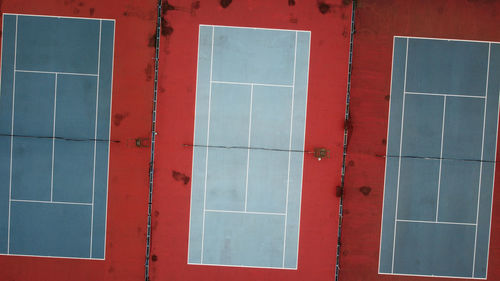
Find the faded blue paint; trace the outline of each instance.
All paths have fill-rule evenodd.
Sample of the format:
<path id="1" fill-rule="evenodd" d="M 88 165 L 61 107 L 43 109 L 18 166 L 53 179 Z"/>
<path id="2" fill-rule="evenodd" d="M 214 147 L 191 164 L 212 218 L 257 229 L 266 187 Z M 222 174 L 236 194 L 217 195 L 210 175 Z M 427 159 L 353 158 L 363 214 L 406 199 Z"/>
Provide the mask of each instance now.
<path id="1" fill-rule="evenodd" d="M 17 56 L 16 65 L 17 69 L 41 71 L 67 72 L 97 74 L 98 68 L 100 20 L 95 20 L 68 18 L 25 16 L 18 16 L 17 39 Z"/>
<path id="2" fill-rule="evenodd" d="M 432 224 L 426 223 L 398 222 L 398 226 L 395 244 L 395 252 L 394 273 L 408 273 L 426 275 L 450 276 L 459 277 L 472 276 L 472 269 L 474 245 L 475 233 L 475 226 L 467 225 Z"/>
<path id="3" fill-rule="evenodd" d="M 261 266 L 266 267 L 282 267 L 282 262 L 284 231 L 284 215 L 265 215 L 234 213 L 221 213 L 207 212 L 205 215 L 205 232 L 204 263 L 208 264 L 231 265 Z"/>
<path id="4" fill-rule="evenodd" d="M 12 202 L 11 209 L 11 233 L 10 250 L 12 254 L 38 255 L 43 256 L 70 257 L 88 257 L 89 253 L 90 240 L 91 206 L 85 205 L 72 205 L 18 202 Z"/>
<path id="5" fill-rule="evenodd" d="M 205 264 L 296 269 L 298 263 L 297 258 L 301 189 L 306 107 L 310 32 L 212 26 L 200 26 L 198 74 L 193 162 L 189 248 L 188 263 L 193 264 Z M 290 149 L 300 151 L 289 153 Z"/>

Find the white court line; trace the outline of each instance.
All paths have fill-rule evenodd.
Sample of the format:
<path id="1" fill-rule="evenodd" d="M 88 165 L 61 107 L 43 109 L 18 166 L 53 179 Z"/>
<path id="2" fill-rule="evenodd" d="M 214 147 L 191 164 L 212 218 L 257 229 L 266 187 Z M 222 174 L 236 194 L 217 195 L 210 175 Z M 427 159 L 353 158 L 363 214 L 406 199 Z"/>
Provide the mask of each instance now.
<path id="1" fill-rule="evenodd" d="M 261 266 L 256 266 L 238 265 L 234 265 L 220 264 L 216 264 L 198 263 L 189 263 L 188 261 L 188 265 L 194 265 L 213 266 L 227 267 L 246 268 L 267 269 L 271 269 L 288 270 L 296 270 L 297 268 L 298 267 L 292 268 L 279 267 Z"/>
<path id="2" fill-rule="evenodd" d="M 474 247 L 473 257 L 472 276 L 474 276 L 475 272 L 476 251 L 477 247 L 477 233 L 478 227 L 477 225 L 479 220 L 480 200 L 481 195 L 482 173 L 484 153 L 485 130 L 486 121 L 487 101 L 487 96 L 485 99 L 484 106 L 483 129 L 482 136 L 481 159 L 479 174 L 478 195 L 477 203 L 476 224 L 475 234 Z M 487 95 L 489 79 L 490 60 L 491 48 L 491 43 L 489 44 L 488 55 L 487 73 L 486 82 L 486 90 L 485 97 Z"/>
<path id="3" fill-rule="evenodd" d="M 224 213 L 231 213 L 246 214 L 265 215 L 286 216 L 286 213 L 282 213 L 264 212 L 244 211 L 239 211 L 223 210 L 205 209 L 205 212 Z"/>
<path id="4" fill-rule="evenodd" d="M 14 199 L 9 200 L 12 202 L 35 203 L 52 204 L 56 204 L 75 205 L 81 205 L 90 206 L 93 204 L 91 203 L 72 202 L 58 201 L 51 201 L 33 200 Z"/>
<path id="5" fill-rule="evenodd" d="M 106 183 L 106 200 L 105 211 L 104 234 L 104 238 L 103 261 L 106 256 L 106 251 L 107 229 L 107 224 L 108 204 L 109 178 L 110 156 L 111 143 L 109 140 L 111 140 L 111 131 L 112 109 L 113 83 L 114 63 L 115 39 L 115 31 L 116 23 L 113 23 L 113 46 L 111 68 L 111 77 L 110 75 L 111 81 L 110 91 L 109 112 L 109 117 L 108 138 L 108 151 L 107 160 Z M 97 259 L 99 258 L 94 258 Z"/>
<path id="6" fill-rule="evenodd" d="M 392 276 L 395 275 L 402 276 L 419 277 L 438 278 L 444 278 L 463 279 L 479 279 L 484 280 L 487 278 L 471 277 L 462 277 L 456 276 L 438 275 L 431 275 L 415 274 L 397 273 L 381 273 L 379 272 L 380 275 L 388 275 Z"/>
<path id="7" fill-rule="evenodd" d="M 291 104 L 290 123 L 289 144 L 288 165 L 286 191 L 285 215 L 284 230 L 283 248 L 282 267 L 286 266 L 285 265 L 287 230 L 288 210 L 288 203 L 290 180 L 291 153 L 292 144 L 293 128 L 294 103 L 295 88 L 296 66 L 297 48 L 298 34 L 296 31 L 295 36 L 294 62 L 293 81 Z"/>
<path id="8" fill-rule="evenodd" d="M 399 38 L 418 39 L 432 40 L 443 41 L 448 41 L 452 42 L 454 41 L 467 42 L 486 43 L 500 43 L 500 42 L 490 41 L 472 40 L 458 39 L 440 38 L 421 37 L 407 36 L 394 36 L 395 38 Z"/>
<path id="9" fill-rule="evenodd" d="M 493 199 L 494 197 L 495 171 L 496 173 L 496 162 L 493 166 L 493 182 L 492 180 L 493 185 L 491 193 L 490 215 L 489 230 L 488 243 L 486 259 L 486 278 L 487 280 L 488 273 L 489 253 L 491 238 L 491 229 L 493 205 L 494 201 Z M 496 117 L 497 117 L 496 121 L 497 126 L 495 134 L 495 149 L 494 158 L 496 161 L 497 153 L 498 132 L 499 124 L 499 123 L 500 101 L 497 107 Z M 499 102 L 500 100 L 500 89 L 498 94 Z"/>
<path id="10" fill-rule="evenodd" d="M 384 178 L 383 201 L 382 207 L 381 226 L 380 235 L 379 248 L 379 252 L 378 271 L 380 274 L 380 262 L 382 254 L 382 239 L 383 229 L 385 201 L 385 186 L 386 182 L 387 174 L 388 157 L 386 157 L 385 163 Z M 391 116 L 391 107 L 392 99 L 390 99 L 389 102 L 388 120 L 387 124 L 386 145 L 386 155 L 389 147 L 389 132 Z M 395 39 L 393 36 L 393 48 L 391 64 L 391 70 L 390 93 L 390 97 L 392 97 L 393 76 L 394 68 L 394 61 L 395 43 Z"/>
<path id="11" fill-rule="evenodd" d="M 438 219 L 439 211 L 440 189 L 441 182 L 442 166 L 443 155 L 444 137 L 445 122 L 446 106 L 446 96 L 444 96 L 443 105 L 443 112 L 442 127 L 441 144 L 440 153 L 439 166 L 438 185 L 437 196 L 436 209 L 436 213 L 435 220 L 437 223 Z"/>
<path id="12" fill-rule="evenodd" d="M 271 28 L 250 27 L 236 26 L 217 25 L 212 25 L 200 24 L 200 26 L 205 26 L 222 28 L 235 29 L 244 29 L 263 30 L 277 31 L 296 32 L 300 32 L 311 33 L 311 31 L 305 30 L 291 30 L 287 29 Z"/>
<path id="13" fill-rule="evenodd" d="M 395 210 L 394 229 L 393 242 L 392 261 L 391 272 L 394 272 L 394 264 L 395 248 L 397 228 L 398 200 L 399 193 L 400 177 L 401 165 L 402 145 L 403 141 L 404 121 L 405 102 L 406 88 L 407 65 L 408 63 L 408 44 L 409 40 L 407 38 L 406 43 L 405 68 L 404 79 L 403 89 L 402 112 L 401 122 L 400 143 L 399 157 L 398 172 L 397 182 L 396 195 L 396 206 Z"/>
<path id="14" fill-rule="evenodd" d="M 398 222 L 402 222 L 417 223 L 436 224 L 440 224 L 457 225 L 461 225 L 476 226 L 476 224 L 474 223 L 464 223 L 452 222 L 438 221 L 434 221 L 416 220 L 398 219 L 397 220 Z"/>
<path id="15" fill-rule="evenodd" d="M 93 222 L 94 213 L 95 193 L 95 184 L 96 162 L 97 141 L 98 123 L 98 115 L 99 93 L 99 76 L 97 76 L 96 95 L 96 103 L 95 108 L 96 112 L 95 119 L 94 145 L 93 160 L 93 165 L 92 188 L 92 205 L 91 216 L 90 239 L 90 257 L 92 257 L 93 239 L 93 229 L 94 231 Z M 101 45 L 102 21 L 99 21 L 99 30 L 98 53 L 98 68 L 97 73 L 100 74 L 100 67 Z"/>
<path id="16" fill-rule="evenodd" d="M 100 20 L 111 21 L 115 22 L 115 19 L 98 18 L 82 17 L 63 16 L 46 15 L 28 14 L 22 14 L 6 13 L 2 13 L 5 15 L 12 15 L 30 17 L 46 17 L 50 18 L 67 19 L 77 19 L 96 20 Z"/>
<path id="17" fill-rule="evenodd" d="M 248 143 L 247 147 L 251 147 L 251 136 L 252 120 L 252 116 L 253 96 L 253 91 L 254 87 L 252 83 L 250 91 L 250 99 L 249 120 L 248 139 Z M 246 174 L 245 191 L 245 195 L 244 210 L 247 211 L 248 191 L 248 177 L 249 173 L 250 153 L 250 149 L 247 149 L 247 161 Z"/>
<path id="18" fill-rule="evenodd" d="M 293 88 L 293 85 L 277 84 L 256 83 L 242 82 L 225 81 L 221 81 L 211 80 L 211 83 L 216 84 L 227 84 L 238 85 L 255 86 L 259 86 L 278 87 L 282 87 Z"/>
<path id="19" fill-rule="evenodd" d="M 53 125 L 52 146 L 52 150 L 51 171 L 51 183 L 50 188 L 51 186 L 50 197 L 50 201 L 53 201 L 53 193 L 54 173 L 54 166 L 55 156 L 54 158 L 55 152 L 55 133 L 56 119 L 57 91 L 57 80 L 58 76 L 56 72 L 55 77 L 55 82 L 54 99 L 54 103 L 53 112 L 54 110 L 53 117 Z"/>
<path id="20" fill-rule="evenodd" d="M 12 170 L 13 150 L 13 146 L 14 124 L 15 100 L 15 80 L 16 76 L 15 74 L 17 55 L 17 38 L 18 22 L 18 18 L 16 15 L 15 43 L 14 44 L 14 55 L 13 78 L 13 86 L 12 99 L 11 132 L 10 155 L 9 188 L 9 204 L 8 213 L 7 248 L 7 254 L 11 253 L 10 252 L 10 233 L 11 211 L 12 177 Z"/>
<path id="21" fill-rule="evenodd" d="M 190 243 L 191 239 L 192 221 L 191 216 L 192 218 L 193 206 L 192 200 L 193 196 L 193 186 L 195 166 L 195 148 L 193 148 L 192 161 L 191 169 L 192 173 L 191 187 L 190 194 L 189 219 L 188 231 L 189 235 L 188 240 L 188 248 L 187 263 L 189 264 L 191 249 Z M 197 143 L 196 142 L 196 135 L 197 127 L 196 129 L 197 111 L 199 106 L 198 103 L 198 95 L 199 73 L 200 50 L 201 48 L 201 27 L 198 30 L 198 48 L 197 57 L 196 74 L 197 72 L 196 79 L 196 97 L 195 102 L 194 121 L 193 128 L 194 126 L 193 137 L 193 144 Z"/>
<path id="22" fill-rule="evenodd" d="M 208 166 L 209 141 L 210 125 L 210 120 L 211 100 L 212 86 L 212 82 L 210 82 L 209 85 L 208 111 L 207 124 L 207 134 L 206 141 L 207 145 L 206 152 L 205 175 L 204 182 L 204 199 L 203 208 L 202 229 L 201 252 L 201 263 L 203 263 L 204 240 L 205 220 L 206 201 L 206 197 Z M 211 51 L 210 74 L 210 81 L 212 81 L 212 74 L 213 58 L 214 40 L 214 36 L 215 30 L 212 26 L 212 34 Z"/>
<path id="23" fill-rule="evenodd" d="M 102 261 L 105 259 L 101 258 L 97 258 L 77 257 L 65 257 L 59 256 L 39 255 L 35 255 L 19 254 L 9 253 L 11 254 L 6 254 L 0 253 L 0 256 L 11 256 L 24 257 L 43 258 L 65 259 L 76 260 L 93 260 Z"/>
<path id="24" fill-rule="evenodd" d="M 445 96 L 454 97 L 471 98 L 475 98 L 484 99 L 485 97 L 486 96 L 481 96 L 465 95 L 453 94 L 435 93 L 430 93 L 414 92 L 410 92 L 406 91 L 405 93 L 407 94 L 416 95 L 421 95 L 438 96 L 442 96 L 447 97 Z"/>
<path id="25" fill-rule="evenodd" d="M 311 42 L 311 38 L 312 34 L 310 32 L 309 37 L 307 59 L 307 69 L 306 80 L 305 91 L 304 122 L 304 128 L 302 142 L 302 149 L 304 149 L 305 145 L 306 132 L 307 118 L 307 110 L 308 92 L 309 72 L 310 58 Z M 302 163 L 300 171 L 300 182 L 299 195 L 298 216 L 297 239 L 296 261 L 295 269 L 297 269 L 298 265 L 299 250 L 300 240 L 300 233 L 301 213 L 302 195 L 303 169 L 305 160 L 304 157 L 304 152 L 302 155 Z"/>
<path id="26" fill-rule="evenodd" d="M 24 70 L 16 69 L 15 71 L 17 72 L 32 73 L 52 74 L 68 75 L 83 76 L 92 76 L 97 77 L 99 74 L 78 73 L 66 72 L 59 72 L 47 71 L 29 70 Z"/>

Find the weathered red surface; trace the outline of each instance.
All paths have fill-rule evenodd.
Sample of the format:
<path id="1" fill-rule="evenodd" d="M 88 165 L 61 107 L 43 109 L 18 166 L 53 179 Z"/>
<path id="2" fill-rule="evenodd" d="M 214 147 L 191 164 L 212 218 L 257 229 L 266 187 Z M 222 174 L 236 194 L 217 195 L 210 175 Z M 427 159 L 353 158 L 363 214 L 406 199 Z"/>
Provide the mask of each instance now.
<path id="1" fill-rule="evenodd" d="M 78 280 L 86 281 L 111 280 L 144 280 L 144 270 L 148 196 L 148 171 L 150 156 L 150 147 L 139 148 L 134 145 L 137 137 L 150 139 L 154 68 L 154 41 L 150 44 L 150 38 L 155 33 L 157 0 L 108 0 L 104 1 L 94 0 L 21 0 L 0 1 L 1 12 L 46 15 L 105 18 L 116 20 L 111 132 L 111 139 L 121 143 L 111 143 L 109 170 L 109 193 L 107 220 L 106 261 L 51 258 L 0 256 L 0 280 L 11 281 L 51 280 L 55 281 Z"/>
<path id="2" fill-rule="evenodd" d="M 387 131 L 391 74 L 391 64 L 393 40 L 393 35 L 432 37 L 475 40 L 500 41 L 500 30 L 498 26 L 500 19 L 500 2 L 483 0 L 452 0 L 444 1 L 422 0 L 381 0 L 377 1 L 359 0 L 356 12 L 356 33 L 354 39 L 354 51 L 351 102 L 351 128 L 349 132 L 349 141 L 346 172 L 342 242 L 340 262 L 340 280 L 352 281 L 383 280 L 456 280 L 458 279 L 410 277 L 378 275 L 378 264 L 384 180 L 385 159 L 379 155 L 385 155 Z M 488 280 L 500 280 L 500 200 L 499 183 L 495 187 L 492 223 L 492 230 L 488 271 Z M 498 168 L 496 174 L 497 183 L 500 177 Z M 500 158 L 497 154 L 497 162 Z"/>
<path id="3" fill-rule="evenodd" d="M 173 1 L 165 4 L 162 25 L 158 106 L 158 130 L 155 160 L 151 273 L 151 280 L 200 280 L 213 281 L 236 280 L 291 280 L 334 280 L 339 198 L 335 194 L 335 187 L 340 184 L 343 138 L 351 7 L 350 1 L 333 0 L 325 2 L 309 1 L 273 1 L 259 0 L 237 1 Z M 181 174 L 191 178 L 192 160 L 192 148 L 182 146 L 193 142 L 198 28 L 198 24 L 206 24 L 311 30 L 311 55 L 309 79 L 306 138 L 305 150 L 311 150 L 315 147 L 328 147 L 333 158 L 319 161 L 309 154 L 305 156 L 301 218 L 298 270 L 260 269 L 191 265 L 187 265 L 190 196 L 190 182 L 185 183 Z"/>

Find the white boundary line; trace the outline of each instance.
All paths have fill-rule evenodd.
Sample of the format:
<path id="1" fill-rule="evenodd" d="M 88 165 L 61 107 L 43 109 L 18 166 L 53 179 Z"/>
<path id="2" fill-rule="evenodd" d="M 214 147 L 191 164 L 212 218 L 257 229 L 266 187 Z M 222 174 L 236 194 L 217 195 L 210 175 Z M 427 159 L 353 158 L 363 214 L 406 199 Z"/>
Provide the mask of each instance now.
<path id="1" fill-rule="evenodd" d="M 424 37 L 406 36 L 393 36 L 396 38 L 400 38 L 419 39 L 432 40 L 447 41 L 454 42 L 452 41 L 466 42 L 485 43 L 492 43 L 499 44 L 500 42 L 490 41 L 473 40 L 469 40 L 450 38 L 438 38 Z"/>
<path id="2" fill-rule="evenodd" d="M 444 278 L 463 279 L 480 279 L 484 280 L 487 278 L 469 277 L 461 277 L 455 276 L 437 275 L 431 275 L 415 274 L 397 273 L 378 273 L 381 275 L 400 276 L 420 277 L 437 278 Z"/>
<path id="3" fill-rule="evenodd" d="M 416 220 L 398 219 L 396 220 L 399 222 L 417 223 L 436 224 L 440 224 L 457 225 L 461 225 L 476 226 L 476 224 L 474 223 L 466 223 L 452 222 L 438 221 L 434 221 Z"/>
<path id="4" fill-rule="evenodd" d="M 54 74 L 68 75 L 85 76 L 93 76 L 97 77 L 100 75 L 98 74 L 79 73 L 65 72 L 60 72 L 48 71 L 30 70 L 23 70 L 17 69 L 14 71 L 18 72 L 31 73 L 35 73 Z"/>
<path id="5" fill-rule="evenodd" d="M 380 262 L 382 254 L 382 239 L 384 219 L 385 196 L 385 187 L 387 175 L 387 168 L 388 158 L 387 156 L 385 161 L 384 178 L 384 185 L 382 197 L 383 200 L 382 205 L 382 210 L 380 235 L 379 248 L 378 273 L 380 274 Z M 388 120 L 387 124 L 386 145 L 386 155 L 389 147 L 389 128 L 390 123 L 391 107 L 392 99 L 389 99 Z M 391 70 L 390 93 L 390 97 L 392 97 L 392 81 L 394 69 L 394 63 L 395 41 L 395 37 L 393 37 L 393 45 L 391 65 Z"/>
<path id="6" fill-rule="evenodd" d="M 392 274 L 394 272 L 395 248 L 397 228 L 398 200 L 399 193 L 400 177 L 401 165 L 402 145 L 403 141 L 404 123 L 405 96 L 406 94 L 406 77 L 407 73 L 408 55 L 408 50 L 409 40 L 407 37 L 406 42 L 405 68 L 403 90 L 401 121 L 400 144 L 398 174 L 397 180 L 396 195 L 396 199 L 394 229 L 392 259 L 392 263 L 391 270 Z"/>
<path id="7" fill-rule="evenodd" d="M 18 254 L 12 254 L 14 253 L 6 254 L 0 253 L 0 256 L 5 256 L 24 257 L 44 258 L 64 259 L 75 260 L 97 260 L 102 261 L 105 259 L 101 258 L 96 258 L 76 257 L 66 257 L 54 256 L 42 255 L 38 255 Z"/>
<path id="8" fill-rule="evenodd" d="M 292 142 L 293 130 L 294 103 L 295 87 L 296 65 L 297 50 L 298 32 L 295 32 L 295 38 L 294 57 L 293 80 L 292 85 L 293 83 L 292 91 L 291 104 L 290 123 L 289 144 L 288 161 L 288 165 L 286 189 L 285 215 L 284 230 L 282 261 L 282 265 L 284 268 L 285 264 L 286 249 L 287 231 L 288 209 L 288 203 L 290 180 L 291 153 Z"/>
<path id="9" fill-rule="evenodd" d="M 477 236 L 479 216 L 480 204 L 481 193 L 482 177 L 482 173 L 484 153 L 484 149 L 485 135 L 486 125 L 487 101 L 488 101 L 487 97 L 489 77 L 490 60 L 491 48 L 491 43 L 489 43 L 488 54 L 488 58 L 486 78 L 485 96 L 486 96 L 484 103 L 483 131 L 482 134 L 481 158 L 480 168 L 479 172 L 478 195 L 477 203 L 476 208 L 477 206 L 476 221 L 475 235 L 474 246 L 473 259 L 472 270 L 472 276 L 474 276 L 475 272 L 476 251 L 477 247 Z M 492 200 L 493 202 L 493 197 Z"/>
<path id="10" fill-rule="evenodd" d="M 93 203 L 74 202 L 56 201 L 51 201 L 33 200 L 14 199 L 9 200 L 12 202 L 32 203 L 54 204 L 76 205 L 80 205 L 91 206 L 92 204 Z"/>
<path id="11" fill-rule="evenodd" d="M 50 188 L 51 186 L 50 195 L 50 201 L 53 201 L 53 194 L 54 176 L 54 172 L 55 152 L 55 136 L 56 128 L 55 130 L 56 124 L 56 120 L 57 100 L 57 90 L 58 76 L 57 72 L 54 76 L 55 80 L 54 87 L 55 87 L 54 92 L 54 103 L 53 112 L 54 110 L 53 117 L 53 124 L 52 145 L 52 150 L 51 171 L 51 181 Z"/>
<path id="12" fill-rule="evenodd" d="M 485 96 L 481 96 L 465 95 L 453 94 L 435 93 L 430 93 L 414 92 L 410 92 L 406 91 L 405 93 L 407 94 L 416 95 L 426 95 L 437 96 L 441 96 L 448 97 L 446 96 L 452 97 L 471 98 L 485 99 Z"/>
<path id="13" fill-rule="evenodd" d="M 280 213 L 266 212 L 262 212 L 244 211 L 235 211 L 223 210 L 205 209 L 205 212 L 224 213 L 232 213 L 245 214 L 264 215 L 282 216 L 286 216 L 286 213 Z"/>
<path id="14" fill-rule="evenodd" d="M 258 83 L 242 82 L 224 81 L 211 81 L 211 83 L 218 84 L 225 84 L 240 85 L 255 86 L 259 86 L 278 87 L 282 87 L 293 88 L 293 85 L 275 84 Z"/>
<path id="15" fill-rule="evenodd" d="M 216 264 L 198 263 L 188 263 L 188 265 L 194 265 L 211 266 L 224 267 L 243 268 L 247 268 L 264 269 L 268 269 L 287 270 L 295 270 L 298 268 L 291 268 L 279 267 L 261 266 L 254 266 L 238 265 L 234 265 Z"/>
<path id="16" fill-rule="evenodd" d="M 107 222 L 109 195 L 108 197 L 109 189 L 109 177 L 110 157 L 111 141 L 108 141 L 108 149 L 106 179 L 106 191 L 105 214 L 104 230 L 103 259 L 104 261 L 106 257 L 106 252 L 107 230 Z M 113 85 L 114 61 L 115 49 L 116 27 L 116 23 L 117 22 L 113 21 L 113 45 L 111 63 L 111 81 L 110 90 L 109 113 L 109 119 L 108 136 L 108 140 L 111 140 L 111 133 L 112 107 Z M 99 259 L 98 257 L 93 259 Z"/>
<path id="17" fill-rule="evenodd" d="M 443 111 L 442 128 L 441 141 L 440 154 L 439 165 L 438 184 L 437 195 L 436 206 L 436 210 L 435 221 L 438 222 L 439 210 L 440 190 L 441 183 L 442 167 L 442 162 L 444 142 L 445 119 L 446 113 L 446 96 L 444 96 L 443 99 Z"/>
<path id="18" fill-rule="evenodd" d="M 205 221 L 206 199 L 207 180 L 208 170 L 209 137 L 210 129 L 210 113 L 211 107 L 212 77 L 213 56 L 214 42 L 214 37 L 215 29 L 212 25 L 212 32 L 211 51 L 210 74 L 209 93 L 208 106 L 207 129 L 206 146 L 207 144 L 206 152 L 205 167 L 204 190 L 204 197 L 202 225 L 202 230 L 201 251 L 201 255 L 200 260 L 202 264 L 203 262 L 204 239 Z"/>
<path id="19" fill-rule="evenodd" d="M 79 17 L 65 16 L 43 15 L 31 14 L 11 13 L 2 13 L 5 15 L 14 15 L 18 16 L 35 17 L 45 17 L 63 19 L 74 19 L 93 20 L 100 20 L 111 21 L 115 22 L 117 20 L 113 19 L 101 18 Z"/>
<path id="20" fill-rule="evenodd" d="M 202 28 L 198 27 L 198 44 L 197 57 L 196 74 L 195 107 L 194 115 L 193 134 L 193 144 L 196 144 L 196 123 L 197 117 L 196 113 L 199 105 L 197 101 L 198 95 L 198 73 L 200 56 L 201 38 L 201 29 Z M 192 175 L 190 195 L 189 213 L 188 240 L 188 246 L 187 263 L 189 264 L 190 253 L 191 245 L 190 247 L 191 235 L 192 226 L 191 224 L 192 220 L 191 217 L 193 210 L 192 204 L 193 192 L 193 181 L 195 157 L 195 148 L 193 147 L 192 163 L 191 167 Z"/>
<path id="21" fill-rule="evenodd" d="M 311 31 L 307 30 L 297 30 L 289 29 L 269 28 L 252 27 L 238 26 L 234 26 L 218 25 L 214 25 L 200 24 L 200 26 L 205 26 L 221 28 L 243 29 L 263 30 L 276 31 L 296 32 L 300 32 L 311 33 Z"/>
<path id="22" fill-rule="evenodd" d="M 493 166 L 493 185 L 491 193 L 490 217 L 489 230 L 489 235 L 487 252 L 486 259 L 486 280 L 488 275 L 489 253 L 491 238 L 491 226 L 493 213 L 494 195 L 495 178 L 496 166 L 496 162 Z M 497 146 L 498 138 L 499 121 L 500 103 L 500 92 L 499 90 L 498 97 L 498 101 L 499 100 L 496 114 L 497 118 L 496 120 L 497 124 L 495 139 L 495 148 L 494 159 L 496 160 L 497 156 L 498 144 Z"/>
<path id="23" fill-rule="evenodd" d="M 312 34 L 313 33 L 309 32 L 309 37 L 307 57 L 307 63 L 305 91 L 304 120 L 304 127 L 302 145 L 302 149 L 304 149 L 305 145 L 306 134 L 307 126 L 307 108 L 308 96 L 309 76 L 310 62 L 311 44 Z M 300 235 L 301 213 L 302 199 L 303 177 L 303 170 L 305 159 L 305 155 L 303 152 L 302 157 L 302 164 L 300 172 L 301 177 L 300 178 L 299 200 L 297 236 L 296 264 L 294 270 L 298 269 L 299 248 L 300 244 Z M 292 269 L 291 267 L 287 269 Z"/>
<path id="24" fill-rule="evenodd" d="M 10 252 L 10 229 L 11 215 L 12 181 L 12 176 L 13 146 L 14 142 L 13 138 L 14 132 L 15 98 L 15 79 L 16 77 L 15 73 L 17 56 L 17 36 L 18 20 L 18 16 L 16 16 L 15 40 L 14 45 L 14 59 L 13 80 L 12 85 L 13 83 L 12 97 L 11 130 L 11 136 L 10 159 L 10 168 L 9 191 L 9 199 L 8 218 L 8 222 L 7 245 L 7 254 L 11 253 Z"/>
<path id="25" fill-rule="evenodd" d="M 95 199 L 94 201 L 95 191 L 95 184 L 96 162 L 97 143 L 98 121 L 98 116 L 99 94 L 99 81 L 100 69 L 101 47 L 102 23 L 102 21 L 99 21 L 99 29 L 98 52 L 98 60 L 97 69 L 98 77 L 97 75 L 96 94 L 96 104 L 95 108 L 96 112 L 95 117 L 94 148 L 93 157 L 93 165 L 92 188 L 92 205 L 91 216 L 90 239 L 90 253 L 89 257 L 92 258 L 93 242 L 93 234 L 94 226 L 93 228 L 94 207 Z"/>
<path id="26" fill-rule="evenodd" d="M 249 115 L 249 119 L 248 138 L 247 147 L 250 147 L 251 143 L 251 138 L 252 118 L 253 94 L 254 86 L 255 85 L 251 84 L 250 93 L 250 102 Z M 248 191 L 248 177 L 249 173 L 250 153 L 250 149 L 247 149 L 247 161 L 246 170 L 245 191 L 245 195 L 244 208 L 245 212 L 247 211 Z"/>

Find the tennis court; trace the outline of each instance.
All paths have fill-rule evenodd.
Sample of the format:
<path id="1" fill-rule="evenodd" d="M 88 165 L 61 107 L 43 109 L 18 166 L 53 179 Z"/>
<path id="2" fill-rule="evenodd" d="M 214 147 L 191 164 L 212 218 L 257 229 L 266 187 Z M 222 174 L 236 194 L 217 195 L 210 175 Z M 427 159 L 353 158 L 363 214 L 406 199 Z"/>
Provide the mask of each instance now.
<path id="1" fill-rule="evenodd" d="M 5 156 L 0 159 L 0 254 L 71 258 L 105 259 L 105 248 L 111 99 L 112 72 L 114 45 L 114 20 L 108 20 L 10 14 L 3 13 L 0 109 L 0 155 Z"/>
<path id="2" fill-rule="evenodd" d="M 303 31 L 217 26 L 200 25 L 193 166 L 188 264 L 297 269 L 302 179 L 303 153 L 304 147 L 310 32 Z"/>
<path id="3" fill-rule="evenodd" d="M 394 37 L 391 96 L 386 162 L 386 172 L 379 266 L 379 273 L 384 274 L 445 277 L 486 278 L 489 246 L 498 121 L 500 65 L 500 43 L 404 37 Z"/>

